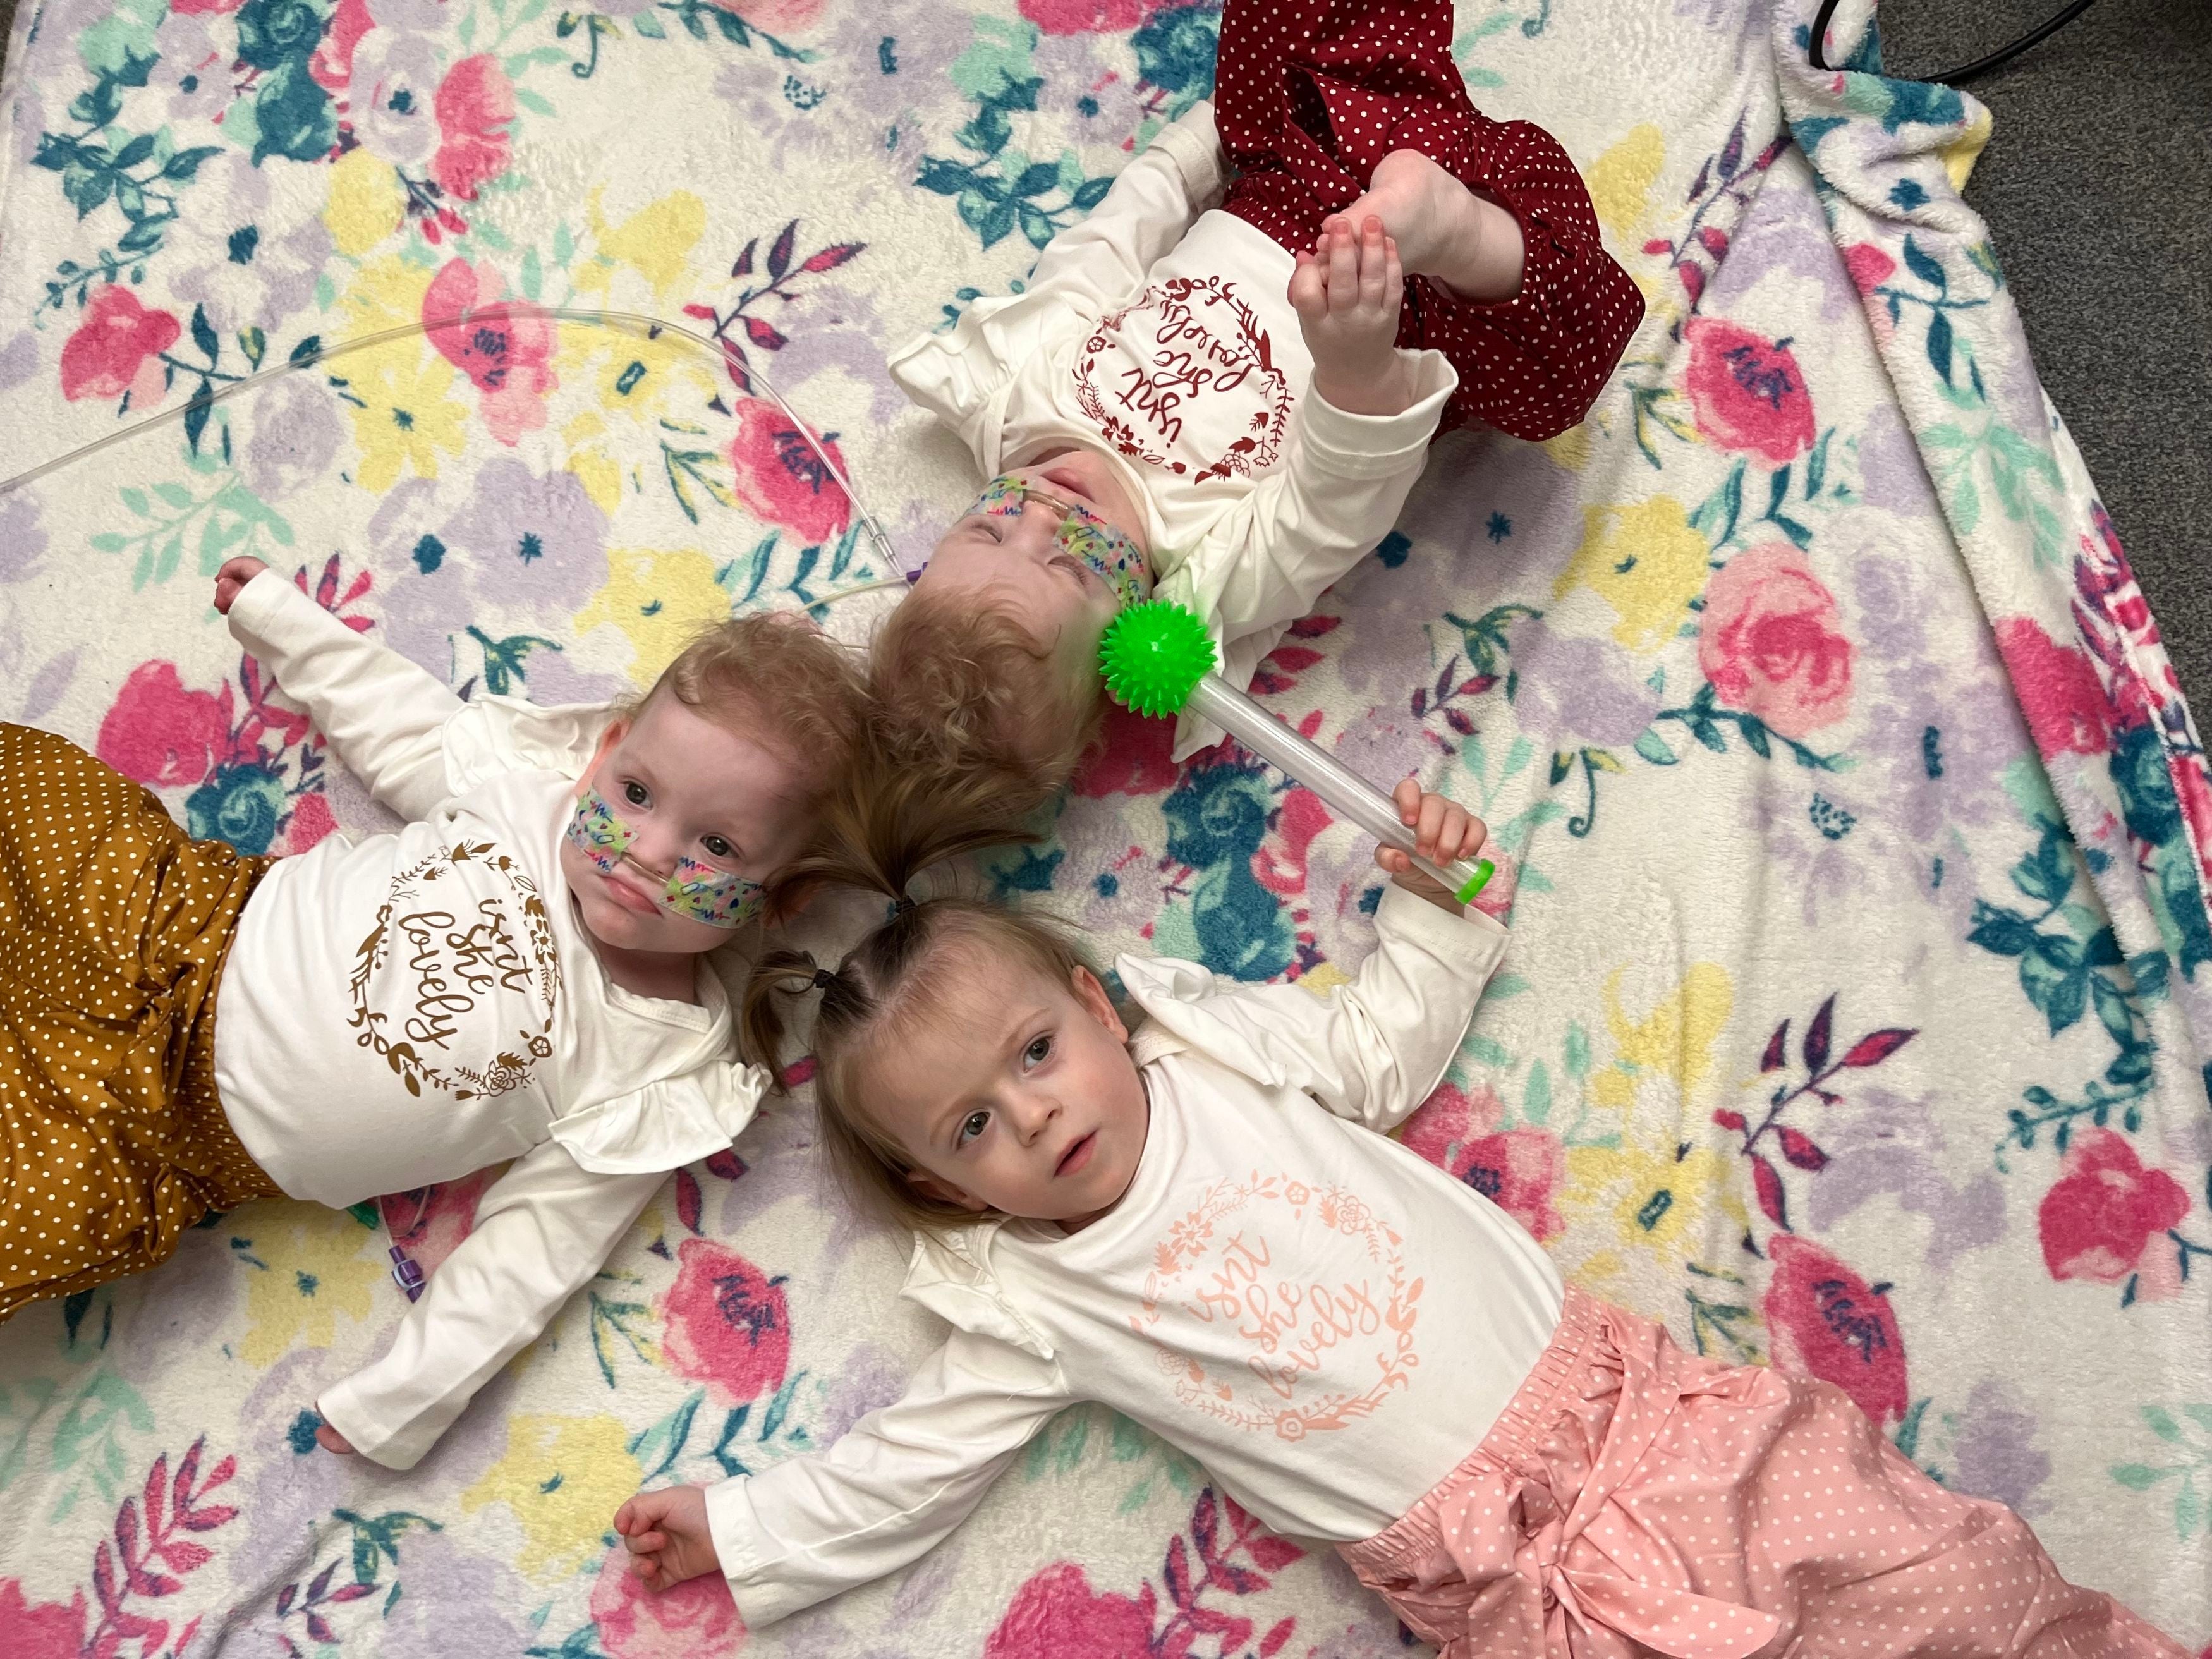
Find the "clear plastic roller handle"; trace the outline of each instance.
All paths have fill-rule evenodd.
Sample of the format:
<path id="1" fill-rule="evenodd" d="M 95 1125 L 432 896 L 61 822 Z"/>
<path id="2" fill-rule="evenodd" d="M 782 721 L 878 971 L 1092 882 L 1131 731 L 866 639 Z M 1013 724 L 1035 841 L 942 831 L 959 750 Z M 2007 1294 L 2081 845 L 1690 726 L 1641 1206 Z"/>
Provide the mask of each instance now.
<path id="1" fill-rule="evenodd" d="M 1342 817 L 1352 821 L 1380 842 L 1405 852 L 1420 869 L 1442 884 L 1462 905 L 1472 902 L 1494 873 L 1495 866 L 1486 858 L 1438 866 L 1414 851 L 1413 833 L 1403 824 L 1394 802 L 1366 779 L 1350 769 L 1215 673 L 1203 675 L 1181 712 L 1221 726 L 1248 750 L 1304 786 Z"/>

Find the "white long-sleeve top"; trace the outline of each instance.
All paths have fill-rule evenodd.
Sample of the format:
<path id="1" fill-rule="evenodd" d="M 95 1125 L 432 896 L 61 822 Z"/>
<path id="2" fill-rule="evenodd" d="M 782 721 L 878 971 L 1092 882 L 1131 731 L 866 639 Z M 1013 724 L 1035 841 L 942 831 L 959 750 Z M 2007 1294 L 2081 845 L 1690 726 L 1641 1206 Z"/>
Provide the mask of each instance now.
<path id="1" fill-rule="evenodd" d="M 1111 1212 L 1071 1237 L 1042 1224 L 1001 1220 L 917 1243 L 905 1292 L 957 1328 L 898 1401 L 861 1419 L 827 1452 L 708 1488 L 710 1534 L 746 1625 L 755 1628 L 909 1563 L 951 1530 L 1048 1418 L 1077 1401 L 1104 1401 L 1193 1456 L 1236 1499 L 1276 1529 L 1333 1540 L 1364 1539 L 1390 1525 L 1472 1450 L 1543 1352 L 1564 1305 L 1561 1279 L 1535 1240 L 1488 1200 L 1384 1135 L 1428 1096 L 1455 1051 L 1505 937 L 1486 917 L 1455 918 L 1392 886 L 1377 912 L 1378 946 L 1352 981 L 1322 1000 L 1293 985 L 1249 987 L 1176 960 L 1120 958 L 1127 991 L 1150 1018 L 1132 1045 L 1150 1103 L 1147 1138 L 1128 1191 Z"/>
<path id="2" fill-rule="evenodd" d="M 975 300 L 948 333 L 921 337 L 890 356 L 893 380 L 967 444 L 986 478 L 1073 443 L 1105 454 L 1145 515 L 1158 596 L 1183 604 L 1207 622 L 1230 683 L 1243 686 L 1290 624 L 1389 532 L 1418 475 L 1458 374 L 1439 351 L 1398 351 L 1411 402 L 1401 415 L 1347 414 L 1309 390 L 1314 367 L 1287 295 L 1294 256 L 1243 219 L 1203 205 L 1220 194 L 1225 169 L 1210 104 L 1201 102 L 1154 138 L 1086 218 L 1052 238 L 1020 295 Z M 1219 732 L 1187 717 L 1178 727 L 1176 759 L 1219 740 Z"/>
<path id="3" fill-rule="evenodd" d="M 230 1122 L 251 1157 L 289 1194 L 338 1206 L 515 1161 L 480 1200 L 473 1231 L 427 1283 L 382 1358 L 324 1393 L 319 1409 L 360 1451 L 389 1468 L 411 1468 L 494 1373 L 595 1273 L 671 1170 L 727 1146 L 748 1123 L 768 1080 L 764 1071 L 736 1064 L 732 1019 L 721 981 L 702 967 L 697 1005 L 638 997 L 610 981 L 577 918 L 556 855 L 575 799 L 573 778 L 556 769 L 593 711 L 529 711 L 493 698 L 466 705 L 414 663 L 350 630 L 280 575 L 264 572 L 241 590 L 228 615 L 232 634 L 310 714 L 335 755 L 408 825 L 354 842 L 338 834 L 269 870 L 240 915 L 218 995 L 215 1061 L 218 1092 Z"/>

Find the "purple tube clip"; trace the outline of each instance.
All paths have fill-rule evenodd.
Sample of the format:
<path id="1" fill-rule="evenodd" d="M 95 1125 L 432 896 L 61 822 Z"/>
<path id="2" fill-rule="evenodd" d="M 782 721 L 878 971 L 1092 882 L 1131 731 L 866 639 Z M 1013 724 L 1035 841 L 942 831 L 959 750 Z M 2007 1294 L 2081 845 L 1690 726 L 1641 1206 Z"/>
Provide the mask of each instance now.
<path id="1" fill-rule="evenodd" d="M 387 1250 L 392 1261 L 391 1276 L 411 1303 L 420 1298 L 425 1281 L 425 1276 L 420 1267 L 400 1247 L 394 1245 Z"/>

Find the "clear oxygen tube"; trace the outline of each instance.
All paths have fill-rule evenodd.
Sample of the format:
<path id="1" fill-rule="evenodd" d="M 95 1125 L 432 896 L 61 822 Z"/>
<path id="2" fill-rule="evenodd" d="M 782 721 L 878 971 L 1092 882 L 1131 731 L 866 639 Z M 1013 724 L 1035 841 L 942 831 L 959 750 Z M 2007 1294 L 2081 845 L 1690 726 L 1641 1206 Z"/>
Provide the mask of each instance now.
<path id="1" fill-rule="evenodd" d="M 1171 601 L 1155 600 L 1123 610 L 1101 641 L 1100 665 L 1110 695 L 1126 708 L 1143 715 L 1188 714 L 1223 728 L 1251 752 L 1310 789 L 1335 811 L 1382 842 L 1401 850 L 1464 905 L 1472 902 L 1495 872 L 1491 860 L 1459 860 L 1442 867 L 1420 855 L 1393 801 L 1373 784 L 1294 730 L 1215 672 L 1216 652 L 1202 622 L 1188 609 Z"/>
<path id="2" fill-rule="evenodd" d="M 609 309 L 502 303 L 459 315 L 406 323 L 324 347 L 216 388 L 211 387 L 0 482 L 0 497 L 156 428 L 179 422 L 193 410 L 204 410 L 287 375 L 306 372 L 391 341 L 516 319 L 552 319 L 585 324 L 653 339 L 665 333 L 686 340 L 722 362 L 732 361 L 730 346 L 684 325 L 634 313 Z M 827 474 L 841 489 L 887 569 L 897 572 L 900 564 L 887 532 L 863 503 L 842 466 L 769 380 L 749 363 L 744 373 L 793 423 Z M 814 603 L 825 605 L 862 593 L 908 586 L 902 574 L 834 590 Z"/>

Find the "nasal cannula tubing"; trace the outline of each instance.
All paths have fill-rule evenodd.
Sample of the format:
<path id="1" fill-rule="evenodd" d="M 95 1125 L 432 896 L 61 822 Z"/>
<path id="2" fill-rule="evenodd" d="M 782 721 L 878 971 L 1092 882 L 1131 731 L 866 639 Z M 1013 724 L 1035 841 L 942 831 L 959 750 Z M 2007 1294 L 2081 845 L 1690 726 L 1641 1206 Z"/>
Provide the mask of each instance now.
<path id="1" fill-rule="evenodd" d="M 641 332 L 649 339 L 665 331 L 686 339 L 721 361 L 729 361 L 732 347 L 683 324 L 625 311 L 580 307 L 499 305 L 441 319 L 405 323 L 313 350 L 216 388 L 210 388 L 0 482 L 1 496 L 154 428 L 177 421 L 195 409 L 205 410 L 283 375 L 307 370 L 392 340 L 518 318 L 558 319 Z M 791 422 L 846 498 L 886 566 L 895 571 L 901 568 L 887 533 L 861 501 L 842 468 L 765 375 L 748 363 L 743 371 Z M 824 604 L 865 592 L 908 586 L 903 574 L 829 592 L 815 603 Z"/>

